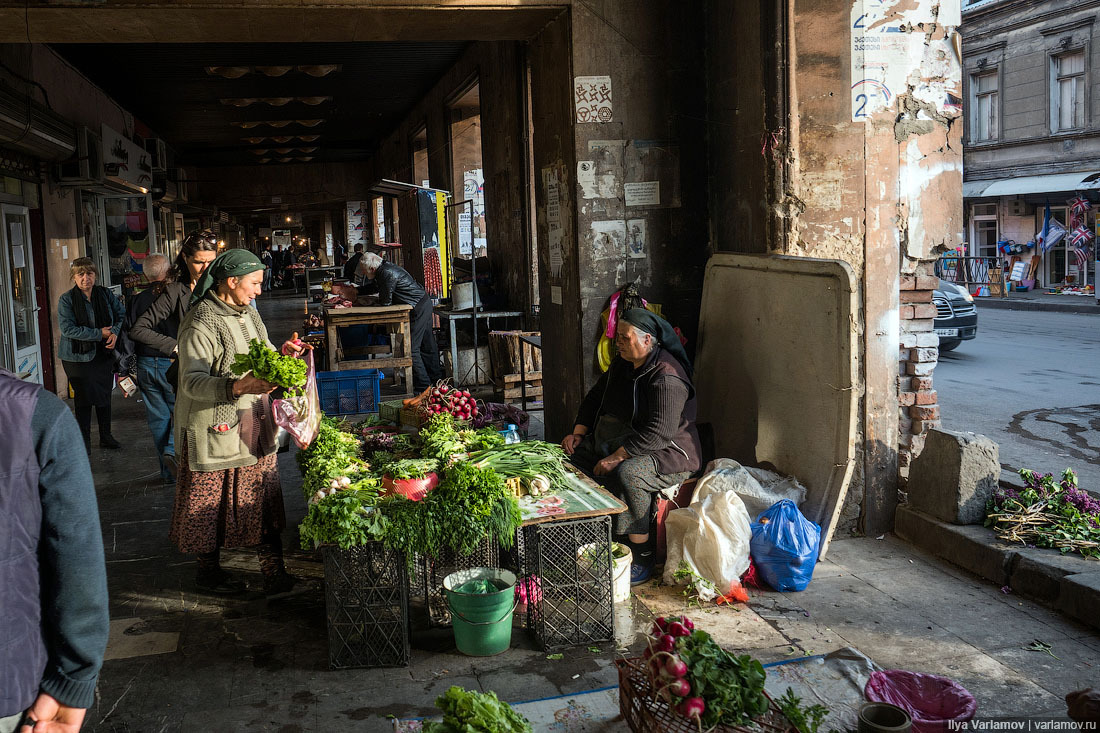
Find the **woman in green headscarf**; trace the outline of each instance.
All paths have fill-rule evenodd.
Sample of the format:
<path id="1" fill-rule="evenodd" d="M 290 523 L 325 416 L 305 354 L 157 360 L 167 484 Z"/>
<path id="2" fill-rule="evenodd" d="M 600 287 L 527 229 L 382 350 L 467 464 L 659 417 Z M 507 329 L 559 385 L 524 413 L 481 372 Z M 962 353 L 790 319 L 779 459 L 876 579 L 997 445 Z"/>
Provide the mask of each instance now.
<path id="1" fill-rule="evenodd" d="M 614 517 L 614 533 L 632 549 L 631 583 L 643 583 L 651 574 L 655 556 L 649 528 L 654 515 L 654 494 L 679 483 L 701 468 L 701 447 L 695 423 L 696 407 L 691 364 L 675 331 L 666 320 L 643 308 L 632 308 L 619 316 L 614 343 L 619 353 L 581 404 L 572 432 L 560 443 L 574 465 L 604 483 L 628 505 L 628 511 Z"/>
<path id="2" fill-rule="evenodd" d="M 297 581 L 284 570 L 280 532 L 286 523 L 276 459 L 276 429 L 269 398 L 276 386 L 250 374 L 238 377 L 230 369 L 237 353 L 247 353 L 251 338 L 269 342 L 267 331 L 257 311 L 249 305 L 261 292 L 265 266 L 252 252 L 233 248 L 216 257 L 199 279 L 191 295 L 191 307 L 178 331 L 179 385 L 175 410 L 177 447 L 179 469 L 170 538 L 182 552 L 198 555 L 197 587 L 203 591 L 226 594 L 244 590 L 244 584 L 231 578 L 218 564 L 221 547 L 257 546 L 264 578 L 264 591 L 270 597 L 288 593 Z M 303 348 L 294 339 L 283 344 L 283 353 L 296 354 Z"/>

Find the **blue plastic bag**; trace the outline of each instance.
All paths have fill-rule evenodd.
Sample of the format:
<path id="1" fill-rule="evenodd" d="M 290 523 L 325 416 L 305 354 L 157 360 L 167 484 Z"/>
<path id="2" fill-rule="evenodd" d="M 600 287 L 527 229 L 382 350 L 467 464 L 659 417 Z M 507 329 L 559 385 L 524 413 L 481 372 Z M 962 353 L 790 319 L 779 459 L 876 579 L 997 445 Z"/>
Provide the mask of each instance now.
<path id="1" fill-rule="evenodd" d="M 810 583 L 819 552 L 821 530 L 819 526 L 804 517 L 795 503 L 788 499 L 782 499 L 760 514 L 751 526 L 752 534 L 750 553 L 760 578 L 777 591 L 803 591 Z"/>

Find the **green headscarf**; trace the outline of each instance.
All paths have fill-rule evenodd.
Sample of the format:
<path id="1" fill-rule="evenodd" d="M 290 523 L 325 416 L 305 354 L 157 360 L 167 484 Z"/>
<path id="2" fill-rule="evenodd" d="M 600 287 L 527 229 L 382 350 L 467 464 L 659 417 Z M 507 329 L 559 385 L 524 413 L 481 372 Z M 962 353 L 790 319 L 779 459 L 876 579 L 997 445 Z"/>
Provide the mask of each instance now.
<path id="1" fill-rule="evenodd" d="M 264 270 L 265 266 L 256 255 L 245 249 L 229 249 L 216 257 L 207 268 L 197 283 L 190 301 L 192 307 L 219 283 L 229 277 L 240 277 L 259 270 Z"/>
<path id="2" fill-rule="evenodd" d="M 643 308 L 631 308 L 618 317 L 621 321 L 625 321 L 639 330 L 652 335 L 657 339 L 658 346 L 662 347 L 681 363 L 689 376 L 693 373 L 692 366 L 678 336 L 669 322 L 663 318 Z"/>

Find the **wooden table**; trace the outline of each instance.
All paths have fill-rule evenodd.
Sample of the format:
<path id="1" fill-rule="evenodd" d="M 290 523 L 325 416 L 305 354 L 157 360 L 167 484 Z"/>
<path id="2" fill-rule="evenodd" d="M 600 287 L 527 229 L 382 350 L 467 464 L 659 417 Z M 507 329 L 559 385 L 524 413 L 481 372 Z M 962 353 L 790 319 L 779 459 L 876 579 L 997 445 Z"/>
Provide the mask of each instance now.
<path id="1" fill-rule="evenodd" d="M 410 313 L 413 306 L 406 305 L 362 306 L 343 308 L 324 307 L 324 315 L 327 345 L 328 368 L 331 372 L 349 369 L 387 369 L 404 370 L 404 388 L 407 393 L 411 393 L 413 382 L 412 370 Z M 390 357 L 359 360 L 345 359 L 338 328 L 360 324 L 387 325 L 390 335 L 392 352 Z"/>
<path id="2" fill-rule="evenodd" d="M 536 497 L 525 495 L 519 501 L 524 526 L 560 520 L 589 518 L 622 513 L 627 510 L 627 506 L 620 500 L 595 481 L 570 465 L 565 465 L 572 487 L 566 491 L 554 491 L 544 496 Z M 540 513 L 548 503 L 541 501 L 549 497 L 561 498 L 564 512 L 555 514 Z"/>

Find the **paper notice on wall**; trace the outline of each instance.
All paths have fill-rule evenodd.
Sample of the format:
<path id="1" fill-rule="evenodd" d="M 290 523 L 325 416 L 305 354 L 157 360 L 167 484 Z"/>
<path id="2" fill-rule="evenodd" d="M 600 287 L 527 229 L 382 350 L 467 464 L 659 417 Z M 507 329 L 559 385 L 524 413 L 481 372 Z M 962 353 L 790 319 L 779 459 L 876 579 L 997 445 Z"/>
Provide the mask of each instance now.
<path id="1" fill-rule="evenodd" d="M 920 69 L 925 46 L 925 36 L 922 26 L 936 21 L 946 25 L 958 25 L 958 2 L 942 2 L 935 0 L 855 0 L 851 13 L 851 104 L 853 121 L 866 121 L 873 113 L 889 108 L 897 95 L 907 92 L 910 72 Z M 952 4 L 957 8 L 954 12 L 948 9 Z"/>
<path id="2" fill-rule="evenodd" d="M 561 209 L 561 182 L 556 168 L 552 167 L 543 168 L 543 173 L 546 196 L 546 219 L 547 223 L 549 263 L 551 276 L 555 278 L 560 278 L 564 260 L 563 253 L 563 227 Z"/>
<path id="3" fill-rule="evenodd" d="M 364 244 L 369 242 L 370 226 L 370 215 L 369 202 L 363 201 L 347 201 L 346 206 L 346 224 L 348 251 L 349 257 L 355 244 Z"/>
<path id="4" fill-rule="evenodd" d="M 596 181 L 595 166 L 595 162 L 590 160 L 578 161 L 577 176 L 577 182 L 582 192 L 582 198 L 587 199 L 591 199 L 598 198 L 598 190 Z"/>
<path id="5" fill-rule="evenodd" d="M 644 181 L 642 182 L 629 182 L 624 184 L 624 189 L 625 205 L 628 207 L 655 206 L 660 206 L 660 181 Z"/>
<path id="6" fill-rule="evenodd" d="M 563 305 L 563 298 L 562 287 L 558 286 L 550 286 L 550 298 L 552 303 L 556 305 Z"/>
<path id="7" fill-rule="evenodd" d="M 576 117 L 577 123 L 586 123 L 590 122 L 607 123 L 613 121 L 612 95 L 611 76 L 577 76 L 574 82 L 574 90 Z"/>
<path id="8" fill-rule="evenodd" d="M 471 255 L 473 246 L 472 215 L 469 210 L 465 210 L 457 214 L 458 237 L 459 243 L 459 253 L 463 255 Z"/>
<path id="9" fill-rule="evenodd" d="M 632 219 L 627 221 L 626 231 L 627 253 L 630 258 L 644 258 L 647 256 L 646 247 L 646 219 Z"/>
<path id="10" fill-rule="evenodd" d="M 592 238 L 592 250 L 594 258 L 610 258 L 621 257 L 626 251 L 626 222 L 622 220 L 609 220 L 607 221 L 594 221 L 590 223 Z"/>
<path id="11" fill-rule="evenodd" d="M 26 266 L 24 246 L 20 244 L 18 245 L 13 245 L 11 249 L 12 255 L 12 269 L 20 269 Z"/>

